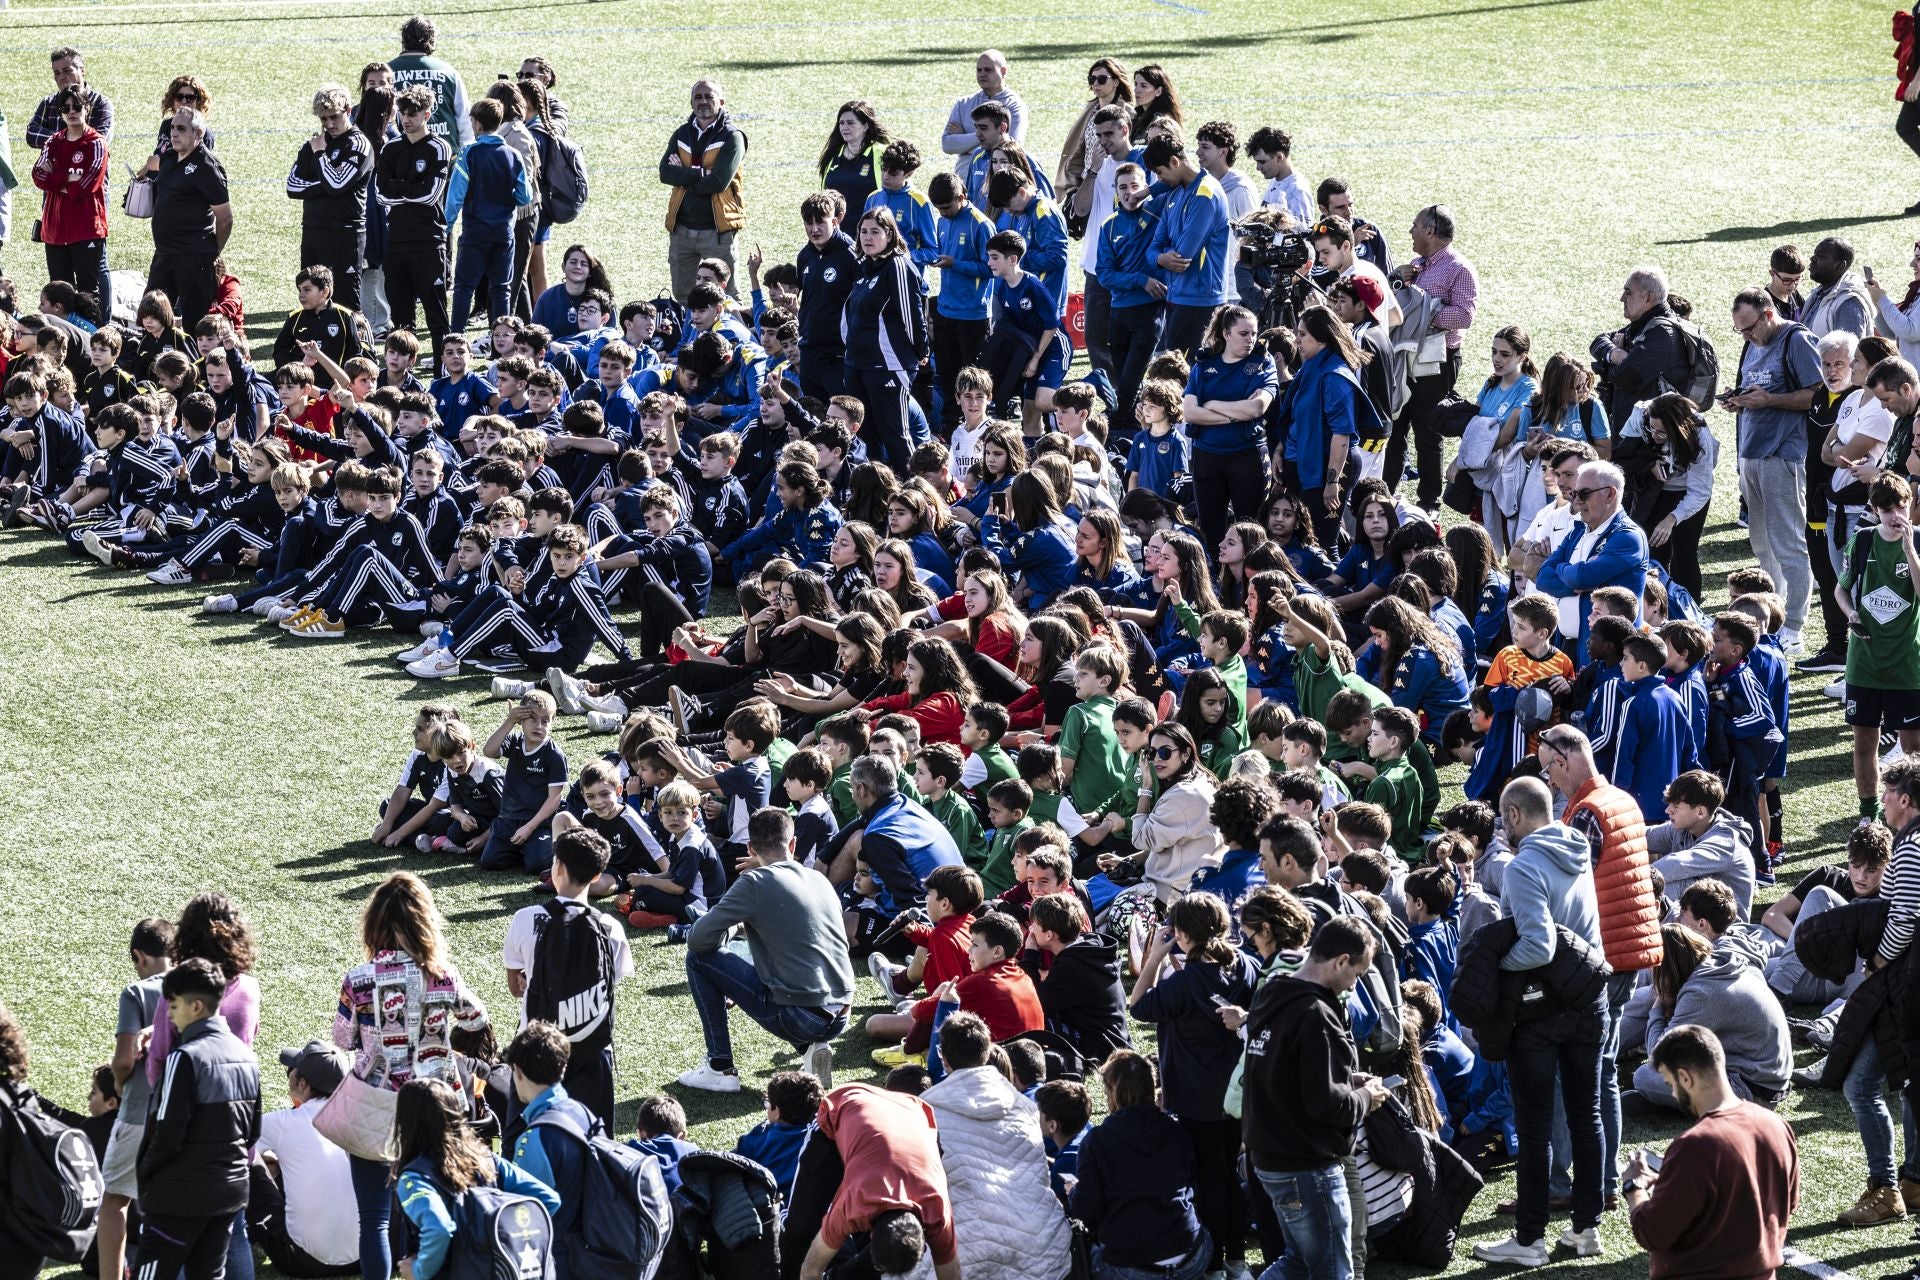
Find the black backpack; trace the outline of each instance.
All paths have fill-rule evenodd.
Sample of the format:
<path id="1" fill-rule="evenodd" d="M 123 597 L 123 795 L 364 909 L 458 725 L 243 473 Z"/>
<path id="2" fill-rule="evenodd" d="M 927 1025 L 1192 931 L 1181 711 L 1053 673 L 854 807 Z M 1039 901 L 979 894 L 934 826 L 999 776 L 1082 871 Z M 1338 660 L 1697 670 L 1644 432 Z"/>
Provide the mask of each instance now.
<path id="1" fill-rule="evenodd" d="M 554 133 L 542 122 L 532 128 L 539 154 L 541 198 L 546 216 L 555 224 L 571 223 L 589 201 L 589 184 L 583 152 L 579 144 L 564 136 Z"/>
<path id="2" fill-rule="evenodd" d="M 0 1226 L 30 1252 L 58 1262 L 80 1263 L 94 1241 L 99 1208 L 105 1191 L 104 1179 L 87 1136 L 42 1111 L 35 1096 L 0 1085 L 0 1124 L 9 1134 L 4 1146 L 9 1156 L 4 1174 L 5 1196 L 0 1199 Z"/>
<path id="3" fill-rule="evenodd" d="M 1697 410 L 1704 412 L 1712 405 L 1717 394 L 1720 370 L 1717 352 L 1705 334 L 1691 323 L 1676 316 L 1668 319 L 1676 334 L 1686 360 L 1687 372 L 1685 385 L 1674 388 L 1693 402 Z"/>
<path id="4" fill-rule="evenodd" d="M 478 1184 L 456 1197 L 445 1198 L 456 1225 L 443 1272 L 449 1280 L 553 1280 L 554 1231 L 550 1215 L 541 1202 L 489 1184 Z"/>
<path id="5" fill-rule="evenodd" d="M 574 1054 L 599 1052 L 611 1043 L 614 972 L 612 950 L 598 911 L 589 907 L 574 908 L 557 898 L 546 903 L 544 913 L 536 918 L 531 973 L 525 997 L 526 1019 L 552 1022 L 568 1037 Z"/>
<path id="6" fill-rule="evenodd" d="M 575 1230 L 559 1242 L 574 1280 L 653 1280 L 673 1230 L 672 1210 L 658 1161 L 637 1149 L 611 1140 L 595 1125 L 591 1134 L 581 1128 L 577 1120 L 556 1108 L 548 1108 L 534 1121 L 533 1128 L 563 1133 L 582 1144 L 585 1158 L 581 1178 L 581 1199 L 575 1219 Z"/>
<path id="7" fill-rule="evenodd" d="M 687 311 L 681 303 L 671 297 L 663 296 L 652 300 L 656 311 L 656 326 L 648 344 L 663 360 L 670 358 L 679 348 L 681 336 L 689 322 Z"/>

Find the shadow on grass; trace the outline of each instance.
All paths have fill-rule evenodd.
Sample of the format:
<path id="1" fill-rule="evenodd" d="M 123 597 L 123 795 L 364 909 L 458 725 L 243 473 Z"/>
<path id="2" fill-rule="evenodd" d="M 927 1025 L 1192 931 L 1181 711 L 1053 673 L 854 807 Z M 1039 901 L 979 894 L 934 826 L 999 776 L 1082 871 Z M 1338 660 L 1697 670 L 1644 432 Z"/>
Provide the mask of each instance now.
<path id="1" fill-rule="evenodd" d="M 1904 210 L 1867 216 L 1851 215 L 1817 219 L 1790 220 L 1763 226 L 1731 226 L 1707 232 L 1697 237 L 1656 241 L 1662 245 L 1678 245 L 1708 243 L 1739 243 L 1795 236 L 1807 236 L 1860 226 L 1904 220 L 1909 215 Z"/>

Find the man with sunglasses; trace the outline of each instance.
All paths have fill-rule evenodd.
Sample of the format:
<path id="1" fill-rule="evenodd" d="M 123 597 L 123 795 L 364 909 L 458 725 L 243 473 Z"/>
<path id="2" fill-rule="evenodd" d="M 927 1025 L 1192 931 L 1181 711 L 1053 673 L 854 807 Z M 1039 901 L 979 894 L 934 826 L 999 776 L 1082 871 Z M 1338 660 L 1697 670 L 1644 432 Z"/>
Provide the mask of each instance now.
<path id="1" fill-rule="evenodd" d="M 206 119 L 197 109 L 176 111 L 170 129 L 172 148 L 161 158 L 154 182 L 152 229 L 154 252 L 146 288 L 166 293 L 182 323 L 192 324 L 207 313 L 218 290 L 214 262 L 231 234 L 233 217 L 226 175 L 219 161 L 204 146 Z"/>
<path id="2" fill-rule="evenodd" d="M 1592 593 L 1601 587 L 1620 586 L 1630 590 L 1636 602 L 1642 598 L 1650 559 L 1645 533 L 1622 510 L 1625 477 L 1618 467 L 1607 461 L 1593 461 L 1581 466 L 1574 487 L 1566 493 L 1572 513 L 1578 523 L 1551 552 L 1536 575 L 1536 587 L 1561 601 L 1563 626 L 1567 623 L 1567 605 L 1570 600 L 1577 611 L 1579 645 L 1575 661 L 1582 666 L 1586 663 Z"/>
<path id="3" fill-rule="evenodd" d="M 1676 317 L 1668 301 L 1668 282 L 1663 269 L 1647 264 L 1631 271 L 1621 290 L 1621 309 L 1627 322 L 1622 328 L 1596 337 L 1589 347 L 1608 423 L 1625 423 L 1635 405 L 1668 390 L 1687 391 L 1691 369 Z"/>

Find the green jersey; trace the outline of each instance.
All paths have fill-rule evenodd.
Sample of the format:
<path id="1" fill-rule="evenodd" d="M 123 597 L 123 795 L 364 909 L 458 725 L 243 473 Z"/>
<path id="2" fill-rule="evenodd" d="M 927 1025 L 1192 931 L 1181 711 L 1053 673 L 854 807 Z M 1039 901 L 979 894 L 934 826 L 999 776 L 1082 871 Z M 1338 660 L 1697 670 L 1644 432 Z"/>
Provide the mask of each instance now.
<path id="1" fill-rule="evenodd" d="M 1353 673 L 1340 674 L 1330 658 L 1322 659 L 1309 644 L 1295 653 L 1295 684 L 1298 702 L 1304 716 L 1325 724 L 1328 707 L 1334 696 L 1343 689 L 1357 689 L 1368 699 L 1370 709 L 1392 705 L 1390 696 L 1365 679 Z M 1339 740 L 1331 736 L 1329 758 L 1341 758 L 1332 748 Z"/>
<path id="2" fill-rule="evenodd" d="M 985 897 L 991 900 L 1013 887 L 1013 843 L 1020 833 L 1034 826 L 1034 820 L 1030 816 L 1023 819 L 1013 827 L 994 830 L 989 837 L 983 862 L 979 869 Z"/>
<path id="3" fill-rule="evenodd" d="M 1920 689 L 1920 611 L 1915 611 L 1916 596 L 1903 543 L 1882 538 L 1871 529 L 1853 538 L 1839 584 L 1849 591 L 1861 629 L 1849 636 L 1845 675 L 1848 685 L 1880 690 Z"/>
<path id="4" fill-rule="evenodd" d="M 985 841 L 983 829 L 978 816 L 963 796 L 955 789 L 939 800 L 925 799 L 922 806 L 949 832 L 968 866 L 979 872 L 985 859 Z"/>
<path id="5" fill-rule="evenodd" d="M 1128 783 L 1128 755 L 1120 745 L 1111 717 L 1116 701 L 1111 695 L 1101 695 L 1072 706 L 1065 715 L 1058 746 L 1061 758 L 1075 762 L 1068 790 L 1075 806 L 1083 814 L 1092 814 L 1119 808 Z"/>
<path id="6" fill-rule="evenodd" d="M 1422 824 L 1419 811 L 1422 800 L 1422 787 L 1412 765 L 1404 758 L 1379 764 L 1378 773 L 1365 792 L 1364 799 L 1383 808 L 1389 816 L 1391 824 L 1391 842 L 1397 848 L 1419 849 Z"/>
<path id="7" fill-rule="evenodd" d="M 781 795 L 785 763 L 798 749 L 795 744 L 781 737 L 776 737 L 769 746 L 765 754 L 770 768 L 772 794 L 777 797 Z"/>

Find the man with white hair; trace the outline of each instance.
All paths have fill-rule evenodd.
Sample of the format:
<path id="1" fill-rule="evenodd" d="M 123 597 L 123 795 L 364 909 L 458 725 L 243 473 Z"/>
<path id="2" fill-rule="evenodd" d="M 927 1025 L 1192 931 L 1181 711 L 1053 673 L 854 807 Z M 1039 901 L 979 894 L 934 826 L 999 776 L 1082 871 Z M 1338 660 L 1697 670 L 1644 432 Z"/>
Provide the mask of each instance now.
<path id="1" fill-rule="evenodd" d="M 1590 347 L 1609 423 L 1624 424 L 1635 405 L 1667 391 L 1685 392 L 1689 378 L 1689 361 L 1677 318 L 1668 303 L 1668 283 L 1663 269 L 1647 264 L 1629 273 L 1621 293 L 1622 310 L 1628 323 L 1619 330 L 1596 337 Z"/>
<path id="2" fill-rule="evenodd" d="M 1738 471 L 1741 493 L 1747 505 L 1749 535 L 1758 563 L 1782 589 L 1787 619 L 1779 634 L 1781 647 L 1792 655 L 1798 650 L 1812 590 L 1811 566 L 1806 539 L 1806 467 L 1810 409 L 1822 378 L 1814 336 L 1804 325 L 1782 320 L 1770 294 L 1753 288 L 1737 295 L 1732 304 L 1733 327 L 1745 340 L 1735 389 L 1724 402 L 1738 413 Z"/>
<path id="3" fill-rule="evenodd" d="M 967 156 L 976 146 L 973 111 L 988 101 L 997 102 L 1006 108 L 1011 117 L 1010 137 L 1023 144 L 1027 125 L 1025 105 L 1019 95 L 1006 88 L 1009 66 L 1005 54 L 996 49 L 986 49 L 976 58 L 976 80 L 980 88 L 978 92 L 959 98 L 952 107 L 942 138 L 942 149 L 948 155 Z"/>
<path id="4" fill-rule="evenodd" d="M 1620 468 L 1608 461 L 1592 461 L 1581 467 L 1574 487 L 1565 493 L 1577 523 L 1552 552 L 1536 574 L 1536 587 L 1559 600 L 1561 633 L 1579 636 L 1578 664 L 1585 665 L 1592 592 L 1602 587 L 1619 586 L 1630 590 L 1637 602 L 1643 596 L 1649 557 L 1645 532 L 1622 511 L 1625 480 Z"/>

